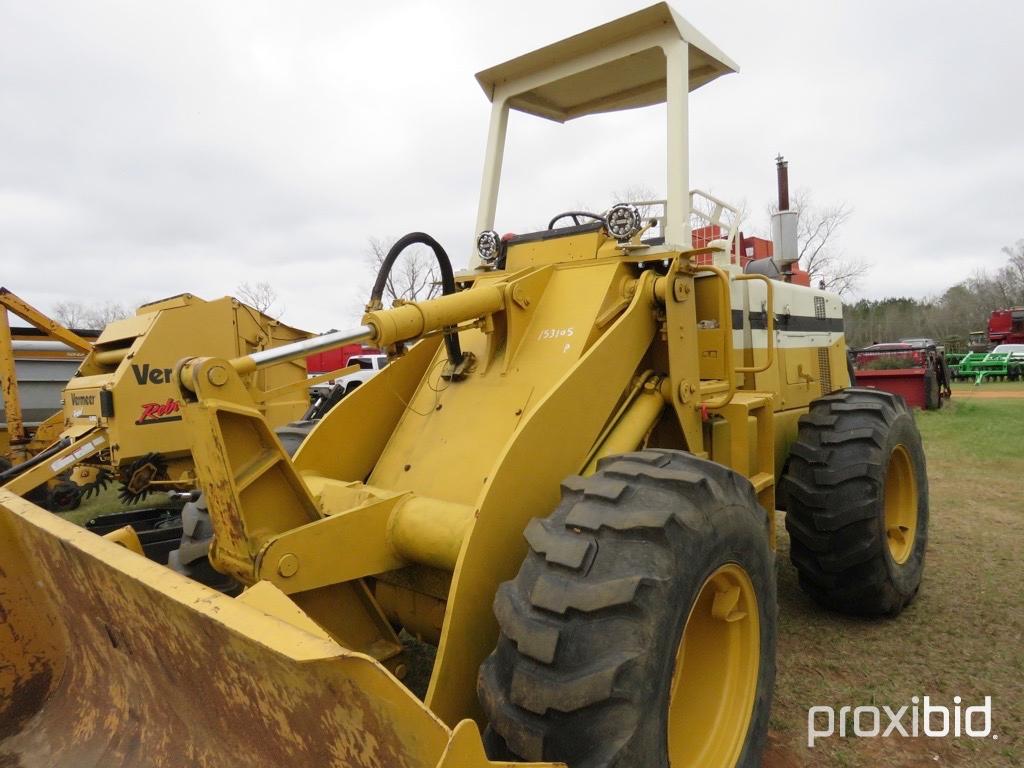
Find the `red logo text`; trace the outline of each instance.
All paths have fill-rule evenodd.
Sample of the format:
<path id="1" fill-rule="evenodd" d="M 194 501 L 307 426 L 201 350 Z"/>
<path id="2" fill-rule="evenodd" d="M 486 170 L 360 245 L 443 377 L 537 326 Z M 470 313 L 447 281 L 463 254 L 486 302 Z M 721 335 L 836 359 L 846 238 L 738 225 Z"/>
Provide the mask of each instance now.
<path id="1" fill-rule="evenodd" d="M 181 420 L 180 405 L 174 398 L 168 398 L 166 402 L 162 403 L 146 403 L 142 405 L 142 411 L 140 416 L 135 424 L 146 424 L 167 421 Z"/>

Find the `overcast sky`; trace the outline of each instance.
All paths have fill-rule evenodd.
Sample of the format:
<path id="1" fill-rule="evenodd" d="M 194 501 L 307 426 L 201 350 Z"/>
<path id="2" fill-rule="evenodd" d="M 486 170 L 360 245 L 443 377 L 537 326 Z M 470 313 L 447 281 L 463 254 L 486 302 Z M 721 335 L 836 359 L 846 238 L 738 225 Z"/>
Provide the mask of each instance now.
<path id="1" fill-rule="evenodd" d="M 371 280 L 365 263 L 366 239 L 423 230 L 434 234 L 463 265 L 472 240 L 489 104 L 473 77 L 474 72 L 650 4 L 623 0 L 476 2 L 87 2 L 0 0 L 0 283 L 47 311 L 59 300 L 139 302 L 186 291 L 211 299 L 232 291 L 241 280 L 270 282 L 281 295 L 285 321 L 314 331 L 351 324 Z M 818 204 L 845 203 L 855 211 L 841 234 L 841 248 L 874 264 L 860 295 L 927 295 L 1003 260 L 1000 248 L 1024 237 L 1024 82 L 1024 10 L 1009 2 L 736 2 L 680 0 L 675 8 L 738 63 L 741 69 L 691 96 L 691 184 L 748 207 L 747 230 L 767 230 L 765 208 L 774 196 L 774 155 L 789 157 L 792 186 L 809 188 Z M 617 189 L 638 184 L 664 191 L 663 111 L 654 108 L 582 119 L 564 126 L 513 113 L 496 228 L 521 231 L 581 202 L 602 209 Z"/>

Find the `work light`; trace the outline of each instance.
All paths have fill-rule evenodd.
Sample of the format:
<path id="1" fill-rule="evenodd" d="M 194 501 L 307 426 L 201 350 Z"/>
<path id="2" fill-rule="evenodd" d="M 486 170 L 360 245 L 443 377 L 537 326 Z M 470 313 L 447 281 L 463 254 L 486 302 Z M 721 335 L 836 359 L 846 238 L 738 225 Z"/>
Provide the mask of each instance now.
<path id="1" fill-rule="evenodd" d="M 632 238 L 642 227 L 641 215 L 637 207 L 627 203 L 621 203 L 613 206 L 607 213 L 605 217 L 608 232 L 619 241 L 626 241 Z"/>

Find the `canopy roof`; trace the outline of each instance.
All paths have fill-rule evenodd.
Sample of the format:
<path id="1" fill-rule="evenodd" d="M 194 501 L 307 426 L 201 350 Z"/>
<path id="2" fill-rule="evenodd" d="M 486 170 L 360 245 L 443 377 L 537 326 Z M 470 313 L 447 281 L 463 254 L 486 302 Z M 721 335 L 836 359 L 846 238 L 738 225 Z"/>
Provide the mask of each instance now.
<path id="1" fill-rule="evenodd" d="M 661 46 L 663 41 L 678 39 L 689 44 L 689 91 L 694 90 L 722 75 L 738 71 L 738 66 L 667 4 L 662 2 L 477 73 L 476 78 L 490 100 L 499 95 L 507 99 L 510 108 L 560 122 L 591 114 L 636 108 L 666 102 L 666 58 Z"/>

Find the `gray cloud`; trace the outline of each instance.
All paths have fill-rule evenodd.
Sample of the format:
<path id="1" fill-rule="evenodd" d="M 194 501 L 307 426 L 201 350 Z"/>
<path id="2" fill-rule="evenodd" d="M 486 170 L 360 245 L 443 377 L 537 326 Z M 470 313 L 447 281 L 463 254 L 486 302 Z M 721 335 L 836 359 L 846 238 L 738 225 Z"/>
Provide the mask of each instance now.
<path id="1" fill-rule="evenodd" d="M 477 70 L 642 6 L 628 2 L 408 3 L 267 2 L 88 3 L 0 0 L 0 282 L 44 308 L 64 299 L 135 302 L 184 291 L 215 298 L 243 280 L 268 280 L 278 288 L 291 323 L 317 329 L 350 323 L 368 280 L 362 255 L 367 238 L 425 228 L 444 242 L 457 261 L 465 261 L 472 235 L 489 104 L 471 76 Z M 876 264 L 863 288 L 865 295 L 926 294 L 1000 261 L 999 247 L 1024 236 L 1019 206 L 1024 176 L 1019 131 L 1024 111 L 1019 101 L 1021 11 L 1005 3 L 766 3 L 693 1 L 678 9 L 741 64 L 743 69 L 692 96 L 691 184 L 747 204 L 757 229 L 773 190 L 773 156 L 780 151 L 789 156 L 795 185 L 810 188 L 820 203 L 845 201 L 856 211 L 842 236 L 842 247 Z M 634 184 L 664 189 L 663 111 L 656 108 L 557 125 L 519 116 L 512 120 L 498 227 L 522 230 L 582 201 L 602 207 L 613 190 Z"/>

